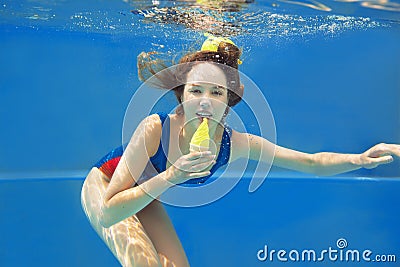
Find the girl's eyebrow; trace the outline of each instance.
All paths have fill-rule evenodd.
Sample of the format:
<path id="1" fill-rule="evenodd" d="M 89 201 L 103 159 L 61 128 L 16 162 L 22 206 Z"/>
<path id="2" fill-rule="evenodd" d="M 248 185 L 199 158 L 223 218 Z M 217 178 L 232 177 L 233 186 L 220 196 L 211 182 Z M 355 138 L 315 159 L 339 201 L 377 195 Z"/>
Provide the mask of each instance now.
<path id="1" fill-rule="evenodd" d="M 221 85 L 215 85 L 214 88 L 223 90 L 227 90 L 225 89 L 227 88 Z"/>
<path id="2" fill-rule="evenodd" d="M 227 88 L 225 86 L 214 84 L 215 85 L 211 88 L 215 89 L 226 90 Z M 189 83 L 190 86 L 195 87 L 201 87 L 201 84 L 195 83 Z"/>
<path id="3" fill-rule="evenodd" d="M 211 88 L 214 90 L 218 90 L 227 91 L 227 88 L 225 86 L 219 85 L 215 85 Z"/>

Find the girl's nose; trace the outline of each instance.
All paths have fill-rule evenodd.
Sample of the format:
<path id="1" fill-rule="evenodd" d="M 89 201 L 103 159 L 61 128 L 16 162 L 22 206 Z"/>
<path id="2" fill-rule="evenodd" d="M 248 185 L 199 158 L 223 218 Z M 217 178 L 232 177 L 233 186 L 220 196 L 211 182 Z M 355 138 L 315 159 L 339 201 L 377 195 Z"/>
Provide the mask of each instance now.
<path id="1" fill-rule="evenodd" d="M 200 101 L 200 105 L 202 108 L 206 108 L 210 107 L 210 99 L 207 97 L 203 97 Z"/>

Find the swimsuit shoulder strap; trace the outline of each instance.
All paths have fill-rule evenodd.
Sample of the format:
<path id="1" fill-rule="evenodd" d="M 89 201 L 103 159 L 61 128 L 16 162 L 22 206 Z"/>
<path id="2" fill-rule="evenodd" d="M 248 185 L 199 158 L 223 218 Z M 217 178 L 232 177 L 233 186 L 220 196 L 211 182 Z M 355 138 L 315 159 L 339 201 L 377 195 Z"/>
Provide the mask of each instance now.
<path id="1" fill-rule="evenodd" d="M 168 116 L 168 114 L 164 112 L 159 112 L 157 113 L 156 113 L 160 118 L 162 124 L 164 124 L 165 121 Z"/>
<path id="2" fill-rule="evenodd" d="M 162 132 L 158 149 L 155 155 L 150 158 L 150 161 L 156 170 L 160 173 L 166 170 L 167 157 L 169 148 L 170 125 L 170 123 L 168 113 L 160 112 L 156 114 L 158 114 L 160 118 L 162 125 Z"/>

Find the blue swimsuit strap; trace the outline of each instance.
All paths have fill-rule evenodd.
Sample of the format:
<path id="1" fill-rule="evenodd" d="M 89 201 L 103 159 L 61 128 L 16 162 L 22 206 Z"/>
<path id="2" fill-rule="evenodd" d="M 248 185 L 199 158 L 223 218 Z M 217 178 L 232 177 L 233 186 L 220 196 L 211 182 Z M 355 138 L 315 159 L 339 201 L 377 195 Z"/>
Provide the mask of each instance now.
<path id="1" fill-rule="evenodd" d="M 156 114 L 158 114 L 160 118 L 162 125 L 162 133 L 158 149 L 155 155 L 153 155 L 150 159 L 150 161 L 159 174 L 160 173 L 166 170 L 167 156 L 169 148 L 170 123 L 168 114 L 163 112 L 160 112 Z M 164 124 L 166 124 L 165 126 L 164 128 Z"/>

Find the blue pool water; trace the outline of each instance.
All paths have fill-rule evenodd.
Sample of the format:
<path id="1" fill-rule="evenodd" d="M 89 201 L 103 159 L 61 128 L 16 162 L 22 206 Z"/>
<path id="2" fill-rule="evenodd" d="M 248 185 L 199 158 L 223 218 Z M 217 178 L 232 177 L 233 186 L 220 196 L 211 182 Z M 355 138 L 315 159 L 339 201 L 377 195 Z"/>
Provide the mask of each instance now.
<path id="1" fill-rule="evenodd" d="M 107 152 L 121 143 L 122 125 L 126 108 L 133 94 L 141 84 L 137 77 L 136 56 L 142 51 L 156 50 L 167 56 L 169 51 L 189 50 L 201 43 L 203 30 L 185 27 L 180 20 L 160 21 L 158 7 L 172 7 L 183 13 L 193 10 L 230 22 L 222 26 L 205 27 L 211 31 L 226 30 L 243 50 L 243 64 L 240 69 L 255 82 L 265 95 L 275 119 L 277 144 L 306 152 L 332 151 L 358 154 L 379 142 L 400 143 L 400 48 L 399 3 L 379 4 L 371 9 L 372 2 L 323 2 L 330 12 L 282 1 L 260 1 L 244 6 L 238 11 L 219 13 L 208 13 L 182 2 L 92 1 L 1 1 L 0 6 L 0 176 L 0 266 L 119 266 L 117 262 L 90 226 L 80 206 L 80 190 L 85 176 L 93 164 Z M 167 207 L 192 266 L 365 266 L 365 262 L 346 262 L 339 259 L 320 262 L 282 262 L 277 259 L 260 261 L 256 253 L 267 245 L 269 250 L 311 250 L 338 249 L 337 241 L 342 238 L 347 241 L 347 249 L 363 251 L 371 250 L 374 255 L 396 255 L 397 262 L 368 262 L 373 265 L 397 266 L 400 259 L 399 223 L 400 158 L 391 164 L 371 170 L 360 170 L 333 177 L 319 177 L 273 168 L 264 183 L 256 192 L 248 193 L 250 177 L 244 177 L 230 193 L 212 204 L 195 208 Z M 243 112 L 245 106 L 237 105 L 236 112 Z"/>

